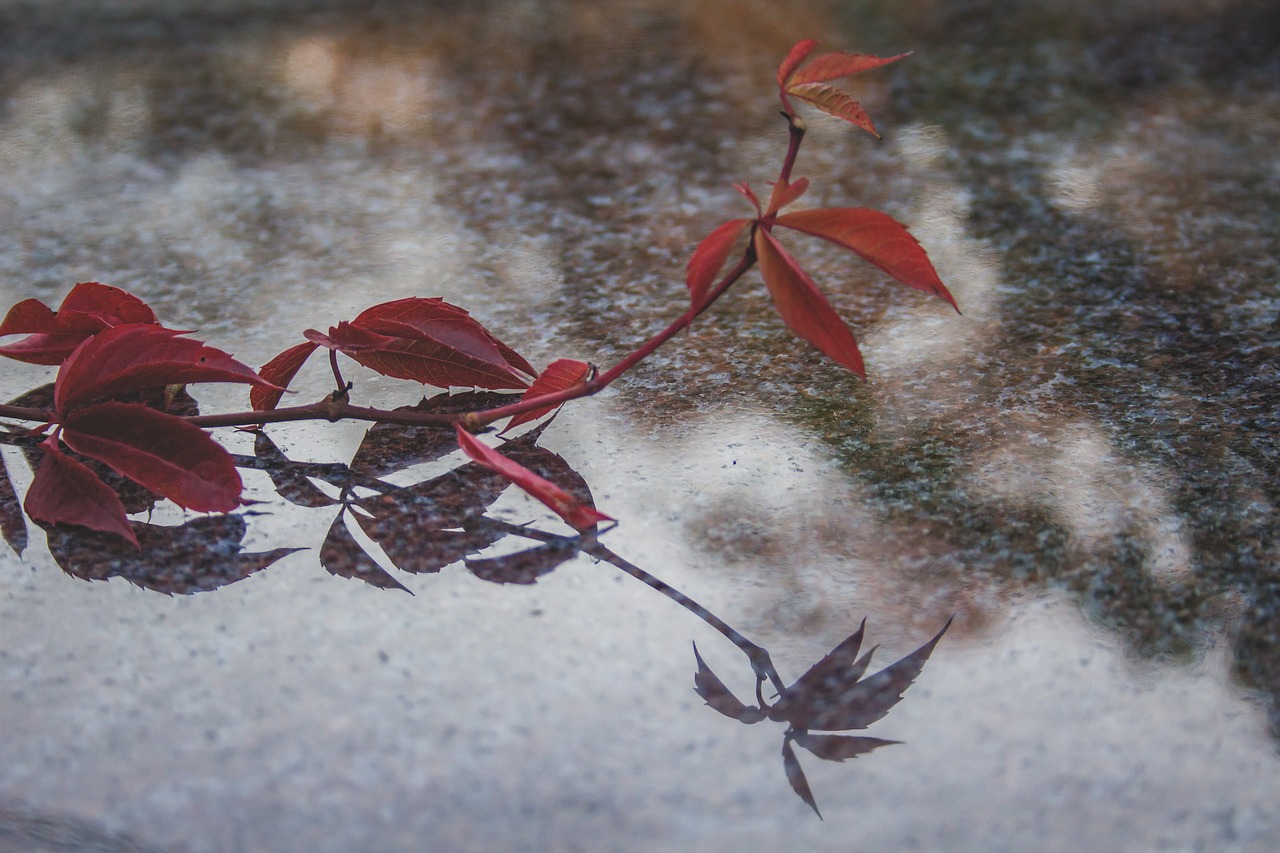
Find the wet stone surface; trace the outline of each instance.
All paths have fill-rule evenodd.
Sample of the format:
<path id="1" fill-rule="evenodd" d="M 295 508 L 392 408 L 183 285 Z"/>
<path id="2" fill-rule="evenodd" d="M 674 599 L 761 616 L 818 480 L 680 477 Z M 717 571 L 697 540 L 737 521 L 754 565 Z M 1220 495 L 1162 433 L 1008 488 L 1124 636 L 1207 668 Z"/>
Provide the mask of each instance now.
<path id="1" fill-rule="evenodd" d="M 105 542 L 7 520 L 0 565 L 0 850 L 852 850 L 1279 849 L 1280 717 L 1279 389 L 1280 20 L 1272 2 L 806 2 L 691 0 L 435 3 L 66 1 L 0 3 L 0 302 L 59 301 L 75 281 L 101 280 L 139 294 L 162 318 L 253 364 L 379 300 L 437 295 L 464 307 L 539 367 L 563 356 L 609 365 L 685 308 L 684 264 L 697 241 L 725 218 L 751 215 L 731 183 L 771 181 L 787 144 L 772 73 L 794 40 L 912 58 L 853 80 L 884 141 L 813 114 L 796 170 L 814 183 L 805 204 L 881 208 L 911 226 L 959 302 L 962 315 L 811 239 L 788 242 L 861 341 L 870 377 L 861 383 L 786 332 L 754 271 L 715 309 L 604 395 L 568 406 L 521 458 L 622 522 L 587 555 L 562 542 L 556 520 L 428 436 L 349 423 L 272 426 L 264 438 L 220 430 L 258 503 L 228 519 L 207 519 L 162 503 L 133 516 L 163 559 L 128 561 Z M 865 624 L 866 648 L 881 644 L 870 674 L 924 645 L 956 616 L 903 701 L 856 736 L 905 742 L 783 740 L 784 712 L 756 721 L 750 648 L 766 648 L 792 721 L 823 692 L 800 676 L 822 659 L 847 688 L 853 664 L 824 657 Z M 422 388 L 353 369 L 358 401 L 389 407 L 416 404 Z M 53 371 L 10 362 L 0 376 L 6 401 L 51 380 Z M 22 447 L 0 448 L 14 488 L 0 506 L 14 508 L 33 476 Z M 244 408 L 240 389 L 196 387 L 204 412 Z M 301 400 L 319 399 L 333 381 L 318 359 L 295 382 Z M 823 814 L 821 823 L 787 783 L 797 761 Z M 734 648 L 715 618 L 750 643 Z"/>

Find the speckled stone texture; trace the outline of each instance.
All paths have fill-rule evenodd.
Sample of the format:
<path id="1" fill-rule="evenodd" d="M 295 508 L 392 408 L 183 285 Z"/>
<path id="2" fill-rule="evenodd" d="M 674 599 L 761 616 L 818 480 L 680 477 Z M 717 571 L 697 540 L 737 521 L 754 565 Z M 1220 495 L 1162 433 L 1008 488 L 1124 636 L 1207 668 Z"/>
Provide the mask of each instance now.
<path id="1" fill-rule="evenodd" d="M 961 305 L 961 316 L 815 240 L 789 242 L 862 342 L 870 379 L 853 379 L 786 332 L 756 275 L 609 393 L 567 407 L 541 439 L 589 482 L 599 507 L 623 523 L 603 541 L 765 647 L 791 680 L 866 620 L 880 663 L 898 659 L 957 617 L 905 700 L 865 734 L 905 742 L 841 764 L 800 755 L 825 822 L 791 793 L 779 755 L 781 725 L 739 726 L 694 695 L 692 643 L 739 697 L 751 696 L 751 670 L 740 652 L 690 612 L 607 564 L 579 557 L 527 585 L 488 584 L 460 565 L 416 575 L 383 565 L 412 595 L 329 575 L 317 560 L 336 511 L 281 501 L 264 473 L 245 474 L 255 504 L 233 531 L 235 548 L 307 548 L 215 590 L 180 596 L 64 573 L 58 545 L 32 526 L 24 550 L 0 553 L 0 851 L 1055 850 L 1277 850 L 1280 716 L 1280 388 L 1280 7 L 1269 0 L 1115 0 L 1058 4 L 1011 0 L 607 0 L 447 2 L 12 0 L 0 3 L 0 308 L 32 295 L 55 304 L 75 281 L 99 280 L 137 292 L 170 324 L 255 363 L 379 300 L 438 295 L 463 306 L 538 366 L 563 356 L 609 365 L 685 308 L 684 264 L 695 243 L 726 217 L 750 215 L 731 183 L 771 181 L 786 144 L 772 73 L 793 41 L 912 58 L 850 81 L 886 138 L 880 142 L 815 113 L 796 171 L 813 182 L 806 204 L 881 208 L 910 225 Z M 363 425 L 275 426 L 269 435 L 291 459 L 350 463 Z M 353 369 L 358 399 L 387 407 L 415 403 L 421 388 Z M 51 379 L 52 371 L 10 363 L 0 373 L 4 400 Z M 513 524 L 546 520 L 539 508 L 508 492 L 490 514 Z M 205 412 L 244 407 L 238 389 L 196 388 Z M 301 399 L 318 399 L 332 381 L 318 359 L 297 380 Z M 0 449 L 19 498 L 32 476 L 22 451 Z M 251 435 L 219 434 L 234 453 L 253 454 Z M 190 520 L 161 506 L 154 524 Z"/>

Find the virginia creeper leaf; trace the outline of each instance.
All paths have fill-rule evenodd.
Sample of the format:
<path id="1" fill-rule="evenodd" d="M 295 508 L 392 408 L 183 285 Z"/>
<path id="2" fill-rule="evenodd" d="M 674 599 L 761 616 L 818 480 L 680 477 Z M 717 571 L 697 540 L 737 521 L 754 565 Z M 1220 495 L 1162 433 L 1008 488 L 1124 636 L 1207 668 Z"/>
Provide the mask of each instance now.
<path id="1" fill-rule="evenodd" d="M 853 334 L 836 313 L 807 274 L 766 229 L 758 228 L 755 235 L 755 246 L 762 275 L 783 320 L 797 335 L 815 346 L 829 357 L 865 379 L 865 368 Z"/>
<path id="2" fill-rule="evenodd" d="M 105 463 L 128 478 L 188 509 L 211 512 L 229 512 L 240 505 L 241 481 L 231 456 L 203 430 L 178 418 L 138 404 L 107 402 L 76 410 L 62 422 L 62 438 L 72 450 Z"/>
<path id="3" fill-rule="evenodd" d="M 802 177 L 793 182 L 778 181 L 774 183 L 771 193 L 766 215 L 773 214 L 797 200 L 807 189 L 809 185 L 807 178 Z"/>
<path id="4" fill-rule="evenodd" d="M 470 334 L 467 326 L 448 320 L 432 324 L 425 330 L 394 321 L 384 320 L 377 323 L 381 332 L 346 321 L 330 328 L 328 336 L 310 329 L 303 334 L 312 342 L 344 353 L 358 362 L 383 375 L 420 382 L 438 387 L 471 386 L 489 389 L 524 389 L 529 380 L 504 359 L 499 349 L 488 340 Z M 442 327 L 433 329 L 444 338 L 432 337 L 433 326 Z M 465 344 L 466 349 L 459 349 L 458 343 Z"/>
<path id="5" fill-rule="evenodd" d="M 845 92 L 823 83 L 805 83 L 787 86 L 787 93 L 831 115 L 849 122 L 865 130 L 877 138 L 881 138 L 869 117 L 858 102 Z"/>
<path id="6" fill-rule="evenodd" d="M 790 739 L 784 739 L 782 750 L 785 772 L 791 786 L 797 795 L 814 810 L 815 814 L 822 818 L 805 776 L 797 758 L 791 746 Z"/>
<path id="7" fill-rule="evenodd" d="M 735 243 L 752 221 L 748 219 L 734 219 L 721 224 L 699 243 L 687 265 L 687 284 L 690 294 L 692 306 L 696 309 L 701 308 L 716 278 L 723 267 Z"/>
<path id="8" fill-rule="evenodd" d="M 521 401 L 528 401 L 573 388 L 588 380 L 591 376 L 594 370 L 591 364 L 571 359 L 558 359 L 547 366 L 521 397 Z M 504 433 L 522 424 L 538 419 L 558 407 L 558 403 L 538 408 L 513 416 L 503 431 Z"/>
<path id="9" fill-rule="evenodd" d="M 924 249 L 902 224 L 882 212 L 864 208 L 831 208 L 797 211 L 779 216 L 775 224 L 822 238 L 852 251 L 906 285 L 940 297 L 958 310 L 955 300 L 938 276 Z"/>
<path id="10" fill-rule="evenodd" d="M 463 309 L 438 298 L 421 298 L 411 297 L 373 306 L 359 314 L 354 322 L 363 327 L 390 334 L 384 327 L 386 323 L 396 323 L 412 327 L 429 336 L 474 355 L 487 354 L 489 348 L 479 345 L 482 340 L 493 346 L 508 365 L 529 376 L 535 376 L 536 372 L 528 362 L 490 332 Z"/>
<path id="11" fill-rule="evenodd" d="M 274 387 L 227 353 L 158 326 L 131 324 L 107 329 L 81 343 L 59 370 L 55 388 L 55 407 L 64 414 L 74 407 L 94 400 L 147 388 L 198 382 L 238 382 Z"/>
<path id="12" fill-rule="evenodd" d="M 254 385 L 250 390 L 250 400 L 253 411 L 270 411 L 276 408 L 286 388 L 318 345 L 310 341 L 305 341 L 278 354 L 260 368 L 258 374 L 263 380 L 277 387 Z"/>
<path id="13" fill-rule="evenodd" d="M 484 340 L 493 345 L 508 364 L 524 374 L 535 376 L 536 372 L 528 362 L 490 332 L 463 309 L 438 298 L 410 298 L 374 305 L 357 316 L 355 323 L 375 331 L 384 331 L 383 323 L 391 322 L 407 325 L 464 350 L 475 341 Z M 449 325 L 439 323 L 446 320 L 454 321 Z"/>
<path id="14" fill-rule="evenodd" d="M 807 39 L 798 42 L 793 46 L 779 67 L 777 74 L 777 79 L 780 87 L 784 87 L 798 68 L 818 44 L 817 40 Z"/>
<path id="15" fill-rule="evenodd" d="M 60 450 L 55 439 L 51 438 L 40 445 L 45 454 L 25 497 L 24 506 L 27 515 L 34 520 L 48 524 L 72 524 L 123 537 L 137 548 L 139 542 L 132 530 L 119 497 L 88 468 Z"/>
<path id="16" fill-rule="evenodd" d="M 755 208 L 758 215 L 763 216 L 763 211 L 759 199 L 749 184 L 743 182 L 734 184 L 734 188 L 750 202 Z"/>
<path id="17" fill-rule="evenodd" d="M 492 449 L 458 425 L 455 430 L 460 447 L 467 456 L 481 465 L 503 476 L 548 507 L 578 531 L 587 531 L 602 521 L 611 521 L 610 517 L 587 505 L 558 486 Z"/>
<path id="18" fill-rule="evenodd" d="M 882 57 L 844 52 L 834 52 L 817 56 L 804 66 L 790 75 L 785 82 L 788 89 L 794 86 L 814 82 L 824 82 L 876 68 L 906 58 L 910 52 L 887 57 Z"/>
<path id="19" fill-rule="evenodd" d="M 305 336 L 314 343 L 343 352 L 362 364 L 384 375 L 421 382 L 439 387 L 472 386 L 489 389 L 524 389 L 536 372 L 528 362 L 495 337 L 464 310 L 437 298 L 427 299 L 412 297 L 380 304 L 367 309 L 350 322 L 343 322 L 331 328 L 328 335 L 309 329 Z"/>
<path id="20" fill-rule="evenodd" d="M 694 647 L 695 656 L 698 666 L 694 681 L 695 692 L 712 708 L 722 714 L 748 724 L 752 724 L 760 721 L 766 717 L 760 708 L 743 704 L 723 683 L 705 663 L 698 652 L 695 642 Z"/>
<path id="21" fill-rule="evenodd" d="M 27 334 L 28 338 L 0 348 L 0 354 L 29 363 L 52 365 L 59 364 L 86 338 L 106 328 L 126 324 L 155 324 L 156 318 L 152 309 L 136 297 L 120 289 L 94 282 L 76 284 L 65 298 L 56 313 L 36 299 L 28 299 L 14 305 L 0 324 L 0 337 L 16 334 Z"/>

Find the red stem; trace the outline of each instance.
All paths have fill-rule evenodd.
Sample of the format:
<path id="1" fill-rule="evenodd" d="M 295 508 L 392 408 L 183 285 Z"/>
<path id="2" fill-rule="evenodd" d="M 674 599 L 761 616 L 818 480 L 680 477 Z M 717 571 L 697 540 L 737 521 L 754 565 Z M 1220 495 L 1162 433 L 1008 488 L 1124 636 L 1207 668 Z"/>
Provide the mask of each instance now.
<path id="1" fill-rule="evenodd" d="M 754 243 L 749 243 L 741 259 L 721 280 L 700 305 L 692 306 L 674 321 L 608 370 L 576 386 L 555 393 L 471 413 L 415 413 L 354 406 L 346 401 L 345 394 L 351 386 L 344 381 L 337 364 L 336 351 L 330 349 L 330 363 L 339 391 L 316 403 L 261 412 L 243 412 L 185 417 L 186 422 L 205 428 L 260 425 L 272 423 L 322 419 L 332 421 L 350 419 L 410 425 L 446 426 L 461 422 L 469 429 L 478 430 L 500 419 L 596 394 L 607 387 L 689 325 L 715 302 L 756 263 Z M 805 132 L 805 125 L 797 115 L 784 114 L 789 126 L 789 146 L 779 174 L 779 182 L 788 182 Z M 0 404 L 0 417 L 27 421 L 50 422 L 53 414 L 46 410 Z"/>

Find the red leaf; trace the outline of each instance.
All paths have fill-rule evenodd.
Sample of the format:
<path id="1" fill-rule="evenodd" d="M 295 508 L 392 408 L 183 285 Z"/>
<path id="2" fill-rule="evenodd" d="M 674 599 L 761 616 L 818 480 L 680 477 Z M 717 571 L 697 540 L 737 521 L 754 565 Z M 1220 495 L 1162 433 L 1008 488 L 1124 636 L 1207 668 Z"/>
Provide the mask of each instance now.
<path id="1" fill-rule="evenodd" d="M 238 382 L 275 387 L 226 353 L 196 340 L 179 337 L 182 333 L 151 325 L 124 325 L 108 329 L 83 342 L 63 364 L 56 379 L 55 408 L 63 414 L 78 405 L 106 397 L 148 388 L 197 382 Z"/>
<path id="2" fill-rule="evenodd" d="M 687 285 L 690 292 L 692 306 L 700 308 L 717 276 L 724 265 L 736 241 L 753 220 L 746 219 L 734 219 L 721 224 L 699 243 L 687 265 Z"/>
<path id="3" fill-rule="evenodd" d="M 240 505 L 241 481 L 231 456 L 205 432 L 179 418 L 136 404 L 107 402 L 77 410 L 63 422 L 61 436 L 68 446 L 77 452 L 105 463 L 121 474 L 189 510 L 227 513 Z"/>
<path id="4" fill-rule="evenodd" d="M 794 86 L 809 83 L 827 81 L 873 69 L 899 60 L 909 56 L 910 52 L 888 57 L 881 57 L 843 52 L 834 52 L 817 56 L 802 69 L 792 74 L 784 84 L 789 90 Z"/>
<path id="5" fill-rule="evenodd" d="M 865 368 L 853 334 L 840 318 L 807 274 L 767 230 L 761 228 L 756 231 L 755 244 L 762 275 L 771 293 L 775 304 L 785 323 L 799 336 L 815 346 L 824 353 L 859 376 L 865 378 Z"/>
<path id="6" fill-rule="evenodd" d="M 807 189 L 809 185 L 808 179 L 802 177 L 791 183 L 781 181 L 774 183 L 766 215 L 773 214 L 797 200 Z"/>
<path id="7" fill-rule="evenodd" d="M 86 317 L 94 318 L 109 326 L 132 324 L 153 324 L 158 322 L 153 310 L 146 303 L 122 289 L 96 282 L 85 282 L 76 284 L 64 299 L 57 314 L 69 323 L 81 321 Z"/>
<path id="8" fill-rule="evenodd" d="M 586 381 L 594 372 L 593 366 L 585 362 L 569 359 L 559 359 L 549 365 L 521 397 L 522 402 L 545 396 L 576 387 Z M 517 426 L 538 419 L 561 404 L 553 404 L 538 408 L 513 416 L 503 432 L 509 431 Z"/>
<path id="9" fill-rule="evenodd" d="M 384 375 L 421 382 L 439 387 L 472 386 L 488 389 L 524 389 L 536 372 L 525 360 L 491 334 L 463 310 L 440 299 L 407 298 L 374 306 L 361 313 L 354 321 L 340 323 L 330 329 L 328 336 L 310 329 L 304 335 L 313 343 L 340 351 L 364 365 Z"/>
<path id="10" fill-rule="evenodd" d="M 58 365 L 86 338 L 106 328 L 131 323 L 154 324 L 156 320 L 154 313 L 145 303 L 122 290 L 95 282 L 78 283 L 67 296 L 56 313 L 36 299 L 28 299 L 14 305 L 0 324 L 0 337 L 16 334 L 27 334 L 28 338 L 0 348 L 0 354 L 26 363 Z"/>
<path id="11" fill-rule="evenodd" d="M 455 427 L 459 444 L 464 453 L 475 462 L 501 475 L 544 504 L 578 531 L 586 531 L 602 521 L 610 521 L 614 519 L 588 506 L 554 484 L 482 443 L 459 425 Z"/>
<path id="12" fill-rule="evenodd" d="M 793 46 L 781 64 L 777 73 L 777 79 L 780 87 L 784 87 L 800 65 L 818 44 L 817 40 L 807 39 L 798 42 Z"/>
<path id="13" fill-rule="evenodd" d="M 852 251 L 906 285 L 936 295 L 958 309 L 955 300 L 938 276 L 924 249 L 902 224 L 882 212 L 863 208 L 834 208 L 798 211 L 778 217 L 776 224 L 825 239 Z"/>
<path id="14" fill-rule="evenodd" d="M 535 376 L 536 372 L 529 363 L 470 316 L 468 312 L 439 298 L 419 298 L 411 297 L 373 306 L 360 314 L 353 322 L 365 328 L 386 334 L 402 335 L 400 331 L 391 330 L 386 324 L 393 323 L 411 326 L 426 335 L 477 357 L 489 358 L 490 346 L 496 349 L 504 363 L 529 376 Z"/>
<path id="15" fill-rule="evenodd" d="M 48 524 L 71 524 L 121 536 L 137 547 L 138 542 L 132 530 L 119 497 L 86 466 L 65 454 L 58 447 L 55 439 L 42 443 L 44 458 L 28 490 L 24 503 L 25 512 L 34 520 Z"/>
<path id="16" fill-rule="evenodd" d="M 758 216 L 763 216 L 763 211 L 758 197 L 747 183 L 742 182 L 734 184 L 734 188 L 750 202 L 755 208 Z"/>
<path id="17" fill-rule="evenodd" d="M 317 343 L 306 341 L 290 348 L 277 355 L 259 369 L 258 375 L 267 382 L 279 387 L 273 388 L 256 385 L 250 389 L 250 400 L 253 411 L 270 411 L 276 408 L 286 388 L 309 357 L 317 347 Z"/>
<path id="18" fill-rule="evenodd" d="M 340 351 L 350 355 L 355 352 L 384 350 L 394 341 L 393 337 L 382 335 L 354 325 L 347 321 L 342 321 L 330 328 L 328 336 L 314 329 L 304 330 L 304 337 L 310 342 L 318 346 Z"/>
<path id="19" fill-rule="evenodd" d="M 850 122 L 880 139 L 880 135 L 875 129 L 869 117 L 857 101 L 846 93 L 840 90 L 823 83 L 806 83 L 787 87 L 787 92 L 819 109 L 836 117 Z"/>

